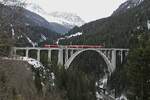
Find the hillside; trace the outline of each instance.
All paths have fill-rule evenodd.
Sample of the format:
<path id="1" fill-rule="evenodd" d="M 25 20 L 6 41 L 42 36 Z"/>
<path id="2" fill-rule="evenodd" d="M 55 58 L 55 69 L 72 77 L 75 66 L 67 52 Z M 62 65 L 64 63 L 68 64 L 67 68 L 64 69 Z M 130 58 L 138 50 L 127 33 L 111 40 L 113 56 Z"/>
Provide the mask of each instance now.
<path id="1" fill-rule="evenodd" d="M 28 63 L 18 61 L 4 60 L 0 59 L 0 90 L 1 88 L 0 93 L 0 98 L 4 100 L 24 100 L 22 99 L 30 100 L 37 99 L 38 95 L 37 97 L 37 92 L 34 82 L 32 78 L 32 74 L 33 75 L 31 70 L 28 70 L 26 69 L 32 67 L 27 64 Z"/>
<path id="2" fill-rule="evenodd" d="M 131 38 L 137 34 L 143 32 L 148 31 L 147 27 L 147 23 L 149 18 L 150 12 L 149 13 L 150 7 L 150 2 L 149 0 L 145 0 L 136 6 L 132 8 L 128 9 L 127 8 L 125 12 L 122 12 L 120 9 L 120 13 L 114 14 L 111 16 L 107 18 L 100 19 L 86 24 L 80 27 L 76 27 L 69 32 L 68 31 L 68 35 L 70 34 L 74 34 L 78 32 L 82 32 L 84 34 L 81 36 L 75 37 L 61 41 L 62 44 L 71 44 L 69 43 L 76 44 L 99 44 L 104 45 L 107 47 L 118 47 L 125 48 L 129 47 Z M 116 11 L 117 11 L 121 8 L 119 7 Z"/>
<path id="3" fill-rule="evenodd" d="M 0 33 L 1 35 L 5 35 L 10 38 L 13 38 L 16 42 L 18 47 L 18 43 L 19 45 L 20 46 L 36 46 L 40 45 L 41 42 L 48 41 L 49 43 L 53 43 L 56 39 L 58 36 L 58 34 L 50 29 L 51 28 L 52 28 L 49 23 L 45 19 L 38 15 L 27 10 L 23 8 L 9 6 L 5 6 L 2 4 L 0 4 L 0 14 L 1 14 L 0 18 L 1 30 L 0 28 L 1 33 Z"/>

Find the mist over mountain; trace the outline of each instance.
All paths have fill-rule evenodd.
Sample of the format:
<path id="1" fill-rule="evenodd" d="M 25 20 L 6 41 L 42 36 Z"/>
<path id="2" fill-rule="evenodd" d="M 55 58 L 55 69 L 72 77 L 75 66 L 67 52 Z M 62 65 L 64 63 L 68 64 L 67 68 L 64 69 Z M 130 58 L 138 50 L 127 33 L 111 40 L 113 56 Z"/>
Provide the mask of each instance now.
<path id="1" fill-rule="evenodd" d="M 33 12 L 41 16 L 46 19 L 49 23 L 51 27 L 52 30 L 57 32 L 58 33 L 66 33 L 71 29 L 76 26 L 81 26 L 86 23 L 85 22 L 83 19 L 82 19 L 77 15 L 72 13 L 64 12 L 47 12 L 42 9 L 39 5 L 32 3 L 31 3 L 27 5 L 26 9 L 28 9 L 28 10 Z"/>

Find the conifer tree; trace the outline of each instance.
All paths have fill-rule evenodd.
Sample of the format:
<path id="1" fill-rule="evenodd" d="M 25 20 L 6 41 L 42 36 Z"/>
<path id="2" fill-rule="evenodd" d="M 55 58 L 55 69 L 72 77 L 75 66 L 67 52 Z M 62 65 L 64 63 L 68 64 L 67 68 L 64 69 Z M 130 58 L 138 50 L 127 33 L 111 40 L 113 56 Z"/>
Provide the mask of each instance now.
<path id="1" fill-rule="evenodd" d="M 130 98 L 136 100 L 149 100 L 150 96 L 150 72 L 149 74 L 150 70 L 150 45 L 149 47 L 150 42 L 146 39 L 143 36 L 145 35 L 143 34 L 139 39 L 139 47 L 137 48 L 135 48 L 130 52 L 129 57 L 127 71 L 127 75 L 129 82 L 128 86 L 129 90 Z"/>

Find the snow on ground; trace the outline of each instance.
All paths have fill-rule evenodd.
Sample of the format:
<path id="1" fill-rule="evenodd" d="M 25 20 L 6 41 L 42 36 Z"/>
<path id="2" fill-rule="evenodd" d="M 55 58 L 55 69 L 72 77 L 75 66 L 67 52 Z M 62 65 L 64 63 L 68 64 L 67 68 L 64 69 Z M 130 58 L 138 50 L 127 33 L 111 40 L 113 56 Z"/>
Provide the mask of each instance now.
<path id="1" fill-rule="evenodd" d="M 12 24 L 10 24 L 11 28 L 12 36 L 13 38 L 15 36 L 15 32 Z"/>
<path id="2" fill-rule="evenodd" d="M 107 80 L 109 79 L 105 78 L 101 80 L 100 80 L 102 84 L 99 85 L 100 88 L 104 88 L 107 83 Z"/>
<path id="3" fill-rule="evenodd" d="M 115 99 L 116 100 L 128 100 L 126 96 L 122 94 L 121 96 Z"/>
<path id="4" fill-rule="evenodd" d="M 47 40 L 46 36 L 42 34 L 41 33 L 41 37 L 43 40 Z"/>
<path id="5" fill-rule="evenodd" d="M 54 79 L 55 81 L 55 75 L 52 71 L 51 74 L 51 79 L 52 81 L 51 86 L 55 86 Z"/>
<path id="6" fill-rule="evenodd" d="M 141 27 L 142 26 L 137 26 L 138 31 Z"/>
<path id="7" fill-rule="evenodd" d="M 16 57 L 12 58 L 4 57 L 1 59 L 8 60 L 16 60 L 25 61 L 29 63 L 31 66 L 32 64 L 34 68 L 44 67 L 43 68 L 45 67 L 37 60 L 32 58 L 24 57 Z"/>
<path id="8" fill-rule="evenodd" d="M 100 88 L 105 88 L 106 84 L 107 86 L 108 76 L 106 74 L 104 77 L 97 82 L 96 83 L 95 85 L 99 87 Z"/>
<path id="9" fill-rule="evenodd" d="M 60 40 L 63 40 L 67 38 L 58 38 L 56 42 L 57 46 L 58 45 Z"/>
<path id="10" fill-rule="evenodd" d="M 62 37 L 58 39 L 57 38 L 56 44 L 59 44 L 60 39 L 61 40 L 68 39 L 73 37 L 80 36 L 84 33 L 80 32 L 77 32 L 77 33 L 69 35 L 69 36 Z"/>
<path id="11" fill-rule="evenodd" d="M 104 89 L 105 89 L 107 84 L 108 78 L 108 76 L 106 74 L 104 77 L 95 83 L 96 88 L 97 86 L 98 91 L 96 91 L 96 96 L 97 100 L 103 100 L 103 95 L 101 94 L 104 94 L 102 91 L 99 91 Z M 106 93 L 109 94 L 107 93 L 109 92 L 105 91 L 105 95 Z M 99 90 L 99 89 L 100 89 L 101 90 Z"/>
<path id="12" fill-rule="evenodd" d="M 23 62 L 24 61 L 27 61 L 31 66 L 32 64 L 34 68 L 36 68 L 43 67 L 43 66 L 40 62 L 35 59 L 26 57 L 22 57 Z"/>
<path id="13" fill-rule="evenodd" d="M 150 29 L 150 20 L 147 20 L 147 25 L 149 31 Z"/>
<path id="14" fill-rule="evenodd" d="M 34 43 L 30 38 L 26 36 L 26 37 L 30 44 L 34 47 L 38 44 L 36 43 Z"/>
<path id="15" fill-rule="evenodd" d="M 67 39 L 78 36 L 82 35 L 84 33 L 78 32 L 69 36 L 66 36 Z"/>
<path id="16" fill-rule="evenodd" d="M 52 79 L 54 80 L 55 78 L 55 76 L 53 72 L 51 74 Z"/>
<path id="17" fill-rule="evenodd" d="M 96 91 L 96 96 L 97 100 L 99 100 L 103 99 L 102 95 L 101 95 L 97 92 Z"/>
<path id="18" fill-rule="evenodd" d="M 127 9 L 130 9 L 132 7 L 128 6 Z"/>

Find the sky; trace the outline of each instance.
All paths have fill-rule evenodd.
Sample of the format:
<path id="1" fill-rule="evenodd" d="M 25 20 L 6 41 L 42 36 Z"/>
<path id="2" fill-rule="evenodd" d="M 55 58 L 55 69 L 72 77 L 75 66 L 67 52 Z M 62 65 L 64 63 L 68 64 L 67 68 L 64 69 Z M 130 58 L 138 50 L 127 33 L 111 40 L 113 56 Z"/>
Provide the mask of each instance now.
<path id="1" fill-rule="evenodd" d="M 64 12 L 74 13 L 81 17 L 81 18 L 87 22 L 98 19 L 110 16 L 113 12 L 113 11 L 117 9 L 121 3 L 125 2 L 127 0 L 32 0 L 32 2 L 37 4 L 41 6 L 45 11 L 50 13 L 53 12 L 57 11 Z"/>

